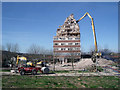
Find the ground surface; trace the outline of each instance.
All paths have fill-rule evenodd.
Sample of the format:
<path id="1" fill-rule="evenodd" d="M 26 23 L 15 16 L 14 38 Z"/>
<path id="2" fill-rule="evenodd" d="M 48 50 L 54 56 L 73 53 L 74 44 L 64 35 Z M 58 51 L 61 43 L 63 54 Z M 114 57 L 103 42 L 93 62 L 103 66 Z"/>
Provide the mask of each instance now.
<path id="1" fill-rule="evenodd" d="M 75 70 L 73 72 L 72 69 L 71 63 L 65 64 L 58 64 L 55 66 L 55 70 L 57 71 L 51 72 L 48 74 L 43 74 L 39 72 L 38 73 L 37 75 L 33 75 L 29 74 L 21 76 L 20 75 L 19 73 L 11 73 L 10 70 L 4 69 L 0 71 L 0 75 L 2 75 L 2 87 L 5 88 L 117 88 L 119 87 L 118 83 L 119 79 L 118 77 L 120 74 L 120 73 L 113 70 L 109 68 L 104 69 L 102 72 L 95 72 L 83 71 L 86 66 L 91 65 L 93 64 L 90 59 L 84 59 L 77 63 L 74 63 Z M 104 59 L 99 59 L 99 65 L 107 65 L 114 62 L 103 60 Z M 50 70 L 54 69 L 53 68 L 53 64 L 51 67 L 50 65 Z M 116 67 L 115 68 L 116 70 Z"/>
<path id="2" fill-rule="evenodd" d="M 56 76 L 57 77 L 45 76 L 26 76 L 28 75 L 22 76 L 18 76 L 14 75 L 12 76 L 2 76 L 2 88 L 118 88 L 119 86 L 118 87 L 118 82 L 119 78 L 114 76 L 102 76 L 98 77 L 100 76 L 94 77 L 82 77 L 78 76 L 74 77 L 75 76 L 70 77 L 60 76 L 62 77 Z"/>
<path id="3" fill-rule="evenodd" d="M 86 59 L 82 59 L 78 62 L 74 63 L 74 69 L 77 70 L 81 70 L 85 68 L 89 67 L 94 64 L 92 60 L 90 59 L 92 58 L 84 58 Z M 55 65 L 55 70 L 72 70 L 73 68 L 72 67 L 72 63 L 67 63 L 59 64 L 60 63 L 56 64 Z M 102 58 L 98 58 L 97 61 L 97 65 L 100 66 L 107 66 L 111 64 L 115 64 L 114 63 L 113 61 Z M 54 67 L 54 65 L 51 64 L 49 68 L 52 70 Z"/>
<path id="4" fill-rule="evenodd" d="M 63 70 L 59 71 L 61 70 L 57 71 L 51 71 L 47 74 L 43 74 L 39 71 L 35 76 L 119 76 L 120 74 L 120 73 L 116 72 L 112 72 L 114 71 L 110 69 L 111 70 L 108 69 L 109 72 L 105 71 L 101 72 L 96 72 L 82 71 L 78 70 L 70 71 Z M 2 76 L 7 75 L 16 75 L 20 76 L 20 73 L 13 73 L 9 71 L 11 70 L 2 70 L 4 71 L 0 72 L 0 75 L 4 75 Z M 27 73 L 24 75 L 32 76 L 32 74 L 31 73 Z"/>

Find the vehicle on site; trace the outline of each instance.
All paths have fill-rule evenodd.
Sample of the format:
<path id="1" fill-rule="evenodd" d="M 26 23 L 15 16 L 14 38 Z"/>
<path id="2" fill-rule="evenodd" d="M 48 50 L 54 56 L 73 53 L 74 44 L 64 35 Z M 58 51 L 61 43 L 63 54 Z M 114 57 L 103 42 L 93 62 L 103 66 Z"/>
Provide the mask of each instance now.
<path id="1" fill-rule="evenodd" d="M 26 73 L 30 73 L 34 75 L 37 74 L 38 70 L 39 71 L 42 73 L 47 73 L 45 74 L 49 73 L 49 69 L 44 62 L 40 60 L 41 61 L 36 62 L 36 63 L 29 60 L 25 57 L 23 56 L 17 55 L 16 65 L 16 69 L 15 72 L 19 72 L 21 75 L 25 75 Z"/>
<path id="2" fill-rule="evenodd" d="M 20 75 L 25 75 L 27 73 L 31 73 L 32 75 L 36 75 L 38 71 L 43 72 L 40 70 L 42 69 L 34 66 L 26 65 L 25 66 L 19 67 L 18 68 L 19 73 L 20 71 Z"/>
<path id="3" fill-rule="evenodd" d="M 37 67 L 28 65 L 24 65 L 26 66 L 18 67 L 18 72 L 19 70 L 20 75 L 25 75 L 27 73 L 31 73 L 32 75 L 36 75 L 39 70 L 42 74 L 43 73 L 48 74 L 49 72 L 49 68 L 47 67 Z"/>

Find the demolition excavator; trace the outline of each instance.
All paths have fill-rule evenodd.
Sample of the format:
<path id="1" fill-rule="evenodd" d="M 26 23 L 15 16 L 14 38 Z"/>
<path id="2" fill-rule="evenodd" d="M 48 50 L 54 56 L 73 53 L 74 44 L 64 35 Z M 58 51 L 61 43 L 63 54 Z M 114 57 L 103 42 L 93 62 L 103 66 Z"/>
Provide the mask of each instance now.
<path id="1" fill-rule="evenodd" d="M 95 50 L 92 54 L 92 59 L 95 64 L 96 60 L 96 57 L 101 57 L 101 53 L 99 52 L 98 51 L 97 42 L 95 30 L 93 18 L 91 16 L 87 11 L 80 19 L 75 22 L 77 23 L 83 19 L 84 17 L 88 16 L 91 20 L 91 22 L 93 33 L 94 38 Z"/>

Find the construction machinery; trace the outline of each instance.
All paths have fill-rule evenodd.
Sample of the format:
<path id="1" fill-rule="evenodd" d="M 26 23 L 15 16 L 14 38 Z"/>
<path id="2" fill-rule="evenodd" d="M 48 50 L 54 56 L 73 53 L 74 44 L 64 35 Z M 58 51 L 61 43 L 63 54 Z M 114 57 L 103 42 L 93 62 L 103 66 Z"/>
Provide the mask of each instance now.
<path id="1" fill-rule="evenodd" d="M 36 62 L 36 63 L 29 60 L 25 57 L 23 56 L 17 55 L 17 59 L 16 64 L 17 68 L 19 65 L 19 67 L 25 65 L 34 66 L 39 65 L 43 63 L 43 61 Z"/>
<path id="2" fill-rule="evenodd" d="M 75 22 L 77 23 L 83 19 L 84 17 L 88 16 L 91 20 L 91 22 L 93 33 L 94 38 L 95 50 L 92 54 L 92 59 L 95 64 L 96 60 L 96 57 L 100 57 L 101 55 L 101 53 L 98 53 L 97 41 L 96 36 L 94 24 L 93 18 L 91 16 L 87 11 L 80 19 Z"/>
<path id="3" fill-rule="evenodd" d="M 17 55 L 16 66 L 17 68 L 19 63 L 21 66 L 22 64 L 26 64 L 27 60 L 27 58 L 23 56 Z M 21 63 L 20 64 L 20 62 L 21 62 Z"/>
<path id="4" fill-rule="evenodd" d="M 35 63 L 31 62 L 33 61 L 27 60 L 27 58 L 23 56 L 17 55 L 16 65 L 17 69 L 14 71 L 16 72 L 16 70 L 18 70 L 21 75 L 24 75 L 26 73 L 32 73 L 33 75 L 37 74 L 38 70 L 39 71 L 43 73 L 49 73 L 49 69 L 45 64 L 43 61 L 39 61 Z"/>
<path id="5" fill-rule="evenodd" d="M 30 73 L 34 75 L 36 75 L 38 71 L 42 72 L 43 73 L 47 73 L 45 74 L 49 73 L 49 68 L 45 67 L 39 67 L 27 65 L 20 67 L 18 67 L 18 72 L 19 70 L 20 75 L 25 75 L 26 73 Z"/>

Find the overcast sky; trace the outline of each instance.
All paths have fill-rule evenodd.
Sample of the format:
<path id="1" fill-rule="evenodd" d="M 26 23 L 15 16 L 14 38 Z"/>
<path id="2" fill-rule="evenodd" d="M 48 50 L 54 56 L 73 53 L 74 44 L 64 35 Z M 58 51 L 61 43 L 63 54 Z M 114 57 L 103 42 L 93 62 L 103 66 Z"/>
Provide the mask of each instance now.
<path id="1" fill-rule="evenodd" d="M 87 12 L 89 12 L 92 17 L 93 17 L 95 26 L 96 36 L 97 36 L 98 48 L 107 48 L 111 50 L 116 52 L 118 49 L 118 3 L 114 2 L 109 2 L 103 3 L 97 2 L 93 3 L 85 2 L 86 3 L 81 2 L 69 3 L 61 2 L 56 3 L 52 2 L 46 3 L 40 2 L 32 3 L 34 2 L 19 3 L 21 2 L 15 3 L 8 3 L 3 2 L 2 5 L 2 42 L 5 47 L 6 42 L 7 43 L 18 43 L 21 49 L 21 52 L 26 52 L 26 49 L 32 44 L 36 44 L 40 46 L 44 47 L 48 49 L 52 49 L 53 47 L 53 37 L 54 35 L 55 37 L 57 28 L 64 23 L 65 19 L 71 14 L 73 13 L 74 14 L 74 18 L 77 20 L 81 17 Z M 85 17 L 84 19 L 79 22 L 81 37 L 81 48 L 84 52 L 89 51 L 92 46 L 93 49 L 94 45 L 94 42 L 93 35 L 90 18 L 89 17 Z"/>

